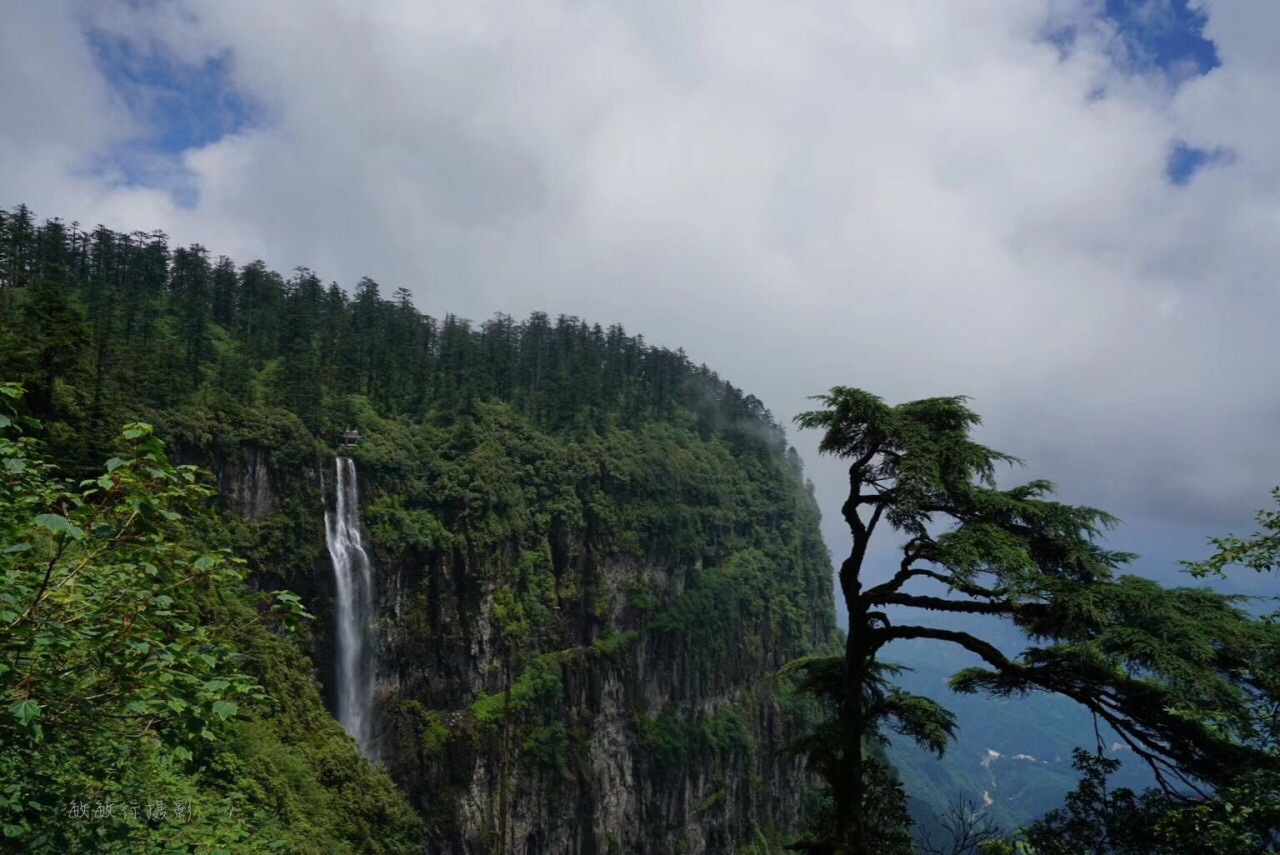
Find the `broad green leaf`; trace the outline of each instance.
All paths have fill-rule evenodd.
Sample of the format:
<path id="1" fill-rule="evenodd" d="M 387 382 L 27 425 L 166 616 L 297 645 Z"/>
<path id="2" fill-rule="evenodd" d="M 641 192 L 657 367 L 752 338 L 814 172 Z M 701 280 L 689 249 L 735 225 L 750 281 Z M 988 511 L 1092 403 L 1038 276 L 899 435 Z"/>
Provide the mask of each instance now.
<path id="1" fill-rule="evenodd" d="M 224 720 L 234 715 L 238 712 L 238 706 L 235 702 L 219 701 L 214 703 L 212 708 L 214 713 Z"/>
<path id="2" fill-rule="evenodd" d="M 17 718 L 24 726 L 40 715 L 41 711 L 39 704 L 35 700 L 25 699 L 12 704 L 9 708 L 9 712 Z"/>
<path id="3" fill-rule="evenodd" d="M 35 520 L 36 524 L 58 534 L 65 534 L 76 540 L 81 540 L 84 536 L 83 530 L 73 524 L 65 517 L 58 514 L 51 514 L 47 513 L 38 515 Z"/>

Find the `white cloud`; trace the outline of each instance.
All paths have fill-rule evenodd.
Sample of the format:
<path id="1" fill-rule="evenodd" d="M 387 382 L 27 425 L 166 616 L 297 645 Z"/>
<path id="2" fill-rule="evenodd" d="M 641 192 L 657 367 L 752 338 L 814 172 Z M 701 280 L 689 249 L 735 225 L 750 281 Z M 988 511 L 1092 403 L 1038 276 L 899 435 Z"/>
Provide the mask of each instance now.
<path id="1" fill-rule="evenodd" d="M 1177 518 L 1210 530 L 1260 504 L 1280 473 L 1280 452 L 1272 447 L 1278 394 L 1260 379 L 1274 360 L 1276 230 L 1280 222 L 1280 153 L 1274 149 L 1280 15 L 1219 1 L 1205 4 L 1223 66 L 1174 90 L 1165 79 L 1130 77 L 1117 68 L 1114 32 L 1084 26 L 1069 57 L 1037 39 L 1047 23 L 1087 23 L 1099 4 L 935 0 L 908 4 L 690 2 L 375 3 L 206 1 L 135 12 L 122 5 L 92 12 L 95 25 L 141 37 L 193 62 L 230 49 L 234 82 L 263 107 L 263 123 L 184 156 L 201 189 L 197 207 L 181 211 L 156 191 L 112 187 L 76 172 L 121 136 L 121 115 L 76 34 L 86 18 L 66 5 L 34 6 L 0 62 L 46 94 L 0 116 L 0 188 L 40 212 L 125 228 L 156 227 L 244 260 L 259 255 L 284 271 L 302 263 L 349 284 L 362 274 L 413 290 L 423 311 L 475 316 L 542 309 L 616 322 L 706 362 L 785 417 L 807 406 L 804 397 L 836 383 L 863 385 L 892 399 L 969 392 L 987 417 L 987 434 L 1062 481 L 1072 497 L 1129 513 Z M 1186 188 L 1172 188 L 1162 174 L 1172 139 L 1233 149 L 1237 161 L 1198 173 Z M 814 438 L 799 437 L 828 509 L 839 502 L 839 469 L 813 459 Z"/>

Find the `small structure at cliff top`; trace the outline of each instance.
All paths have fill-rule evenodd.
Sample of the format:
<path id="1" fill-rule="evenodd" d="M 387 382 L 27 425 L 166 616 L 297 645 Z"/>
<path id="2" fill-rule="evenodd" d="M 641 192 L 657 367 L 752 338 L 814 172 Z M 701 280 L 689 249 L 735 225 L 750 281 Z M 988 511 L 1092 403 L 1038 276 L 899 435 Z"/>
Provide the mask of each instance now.
<path id="1" fill-rule="evenodd" d="M 336 444 L 340 446 L 350 446 L 357 445 L 365 439 L 358 429 L 349 427 L 335 437 Z"/>

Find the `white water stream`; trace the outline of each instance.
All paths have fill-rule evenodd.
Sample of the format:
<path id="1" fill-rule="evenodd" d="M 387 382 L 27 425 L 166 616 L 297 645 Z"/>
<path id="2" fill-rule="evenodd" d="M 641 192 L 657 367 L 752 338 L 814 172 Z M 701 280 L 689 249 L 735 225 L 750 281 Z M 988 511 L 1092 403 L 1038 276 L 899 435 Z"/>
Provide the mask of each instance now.
<path id="1" fill-rule="evenodd" d="M 373 755 L 371 703 L 372 699 L 372 661 L 370 640 L 373 608 L 371 565 L 360 535 L 357 474 L 354 462 L 348 457 L 340 455 L 337 459 L 337 498 L 335 511 L 325 513 L 326 540 L 334 571 L 336 592 L 335 614 L 336 626 L 336 679 L 337 717 L 367 758 Z"/>

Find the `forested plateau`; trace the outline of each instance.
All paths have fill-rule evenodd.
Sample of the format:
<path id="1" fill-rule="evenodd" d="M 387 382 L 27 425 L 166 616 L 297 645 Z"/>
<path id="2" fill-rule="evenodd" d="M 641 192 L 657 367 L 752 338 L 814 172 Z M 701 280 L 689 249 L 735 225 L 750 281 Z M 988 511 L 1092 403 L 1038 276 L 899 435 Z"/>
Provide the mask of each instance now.
<path id="1" fill-rule="evenodd" d="M 349 293 L 302 268 L 285 278 L 258 262 L 240 266 L 199 246 L 171 247 L 165 235 L 79 229 L 17 208 L 0 216 L 0 375 L 5 386 L 6 529 L 5 612 L 1 765 L 3 839 L 24 851 L 171 851 L 637 853 L 770 851 L 802 826 L 814 790 L 802 758 L 786 750 L 819 713 L 778 670 L 790 660 L 829 647 L 835 639 L 830 562 L 798 457 L 763 404 L 674 351 L 571 317 L 494 318 L 481 324 L 420 314 L 404 289 L 386 297 L 366 278 Z M 373 738 L 368 763 L 324 707 L 335 707 L 334 577 L 325 543 L 325 513 L 335 505 L 335 453 L 354 460 L 374 583 Z M 359 432 L 359 444 L 336 446 L 344 431 Z"/>

